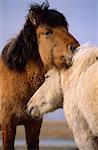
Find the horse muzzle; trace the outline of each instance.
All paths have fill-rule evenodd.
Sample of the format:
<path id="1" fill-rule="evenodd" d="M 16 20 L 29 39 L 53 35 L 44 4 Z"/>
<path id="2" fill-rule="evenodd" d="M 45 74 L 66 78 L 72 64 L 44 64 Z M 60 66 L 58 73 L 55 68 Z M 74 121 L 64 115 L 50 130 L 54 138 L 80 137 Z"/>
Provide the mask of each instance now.
<path id="1" fill-rule="evenodd" d="M 32 115 L 30 116 L 34 119 L 41 119 L 42 117 L 38 108 L 36 106 L 31 108 L 29 106 L 26 111 L 27 111 L 28 115 Z"/>
<path id="2" fill-rule="evenodd" d="M 63 55 L 62 60 L 64 65 L 67 70 L 71 65 L 72 67 L 72 57 L 64 56 Z"/>

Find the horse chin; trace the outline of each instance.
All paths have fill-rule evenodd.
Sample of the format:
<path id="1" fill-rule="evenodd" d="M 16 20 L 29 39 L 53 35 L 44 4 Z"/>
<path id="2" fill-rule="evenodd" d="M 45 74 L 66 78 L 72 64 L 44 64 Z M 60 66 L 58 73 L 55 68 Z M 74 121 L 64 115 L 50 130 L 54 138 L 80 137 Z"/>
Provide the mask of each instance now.
<path id="1" fill-rule="evenodd" d="M 72 66 L 72 56 L 71 58 L 67 56 L 63 56 L 62 59 L 62 68 L 68 69 L 68 68 Z"/>
<path id="2" fill-rule="evenodd" d="M 42 116 L 38 108 L 35 106 L 36 107 L 32 107 L 29 111 L 27 108 L 27 113 L 30 115 L 32 115 L 30 116 L 34 119 L 41 119 L 42 117 Z"/>
<path id="3" fill-rule="evenodd" d="M 32 116 L 33 119 L 38 120 L 40 120 L 44 117 L 42 116 Z"/>
<path id="4" fill-rule="evenodd" d="M 70 68 L 72 65 L 72 63 L 67 64 L 66 62 L 64 65 L 64 66 L 66 69 Z"/>

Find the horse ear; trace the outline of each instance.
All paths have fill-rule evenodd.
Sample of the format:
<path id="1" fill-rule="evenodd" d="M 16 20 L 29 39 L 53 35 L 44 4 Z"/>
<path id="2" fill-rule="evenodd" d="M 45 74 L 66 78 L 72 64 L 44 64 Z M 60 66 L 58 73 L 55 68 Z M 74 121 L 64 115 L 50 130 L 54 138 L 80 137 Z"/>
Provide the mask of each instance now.
<path id="1" fill-rule="evenodd" d="M 32 24 L 36 27 L 37 27 L 38 23 L 37 21 L 38 19 L 36 14 L 32 9 L 29 14 L 29 18 Z"/>

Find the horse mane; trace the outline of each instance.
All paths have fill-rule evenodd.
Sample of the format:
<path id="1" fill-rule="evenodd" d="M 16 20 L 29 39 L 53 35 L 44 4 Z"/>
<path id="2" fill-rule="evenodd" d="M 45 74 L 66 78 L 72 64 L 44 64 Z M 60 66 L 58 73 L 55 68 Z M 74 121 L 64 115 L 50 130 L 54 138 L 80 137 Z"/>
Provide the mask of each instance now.
<path id="1" fill-rule="evenodd" d="M 28 60 L 33 57 L 36 62 L 40 57 L 38 52 L 37 37 L 35 29 L 32 25 L 30 21 L 28 20 L 27 20 L 23 30 L 21 30 L 20 34 L 15 38 L 14 38 L 6 45 L 5 46 L 2 52 L 2 57 L 4 61 L 8 66 L 10 69 L 14 69 L 20 71 L 24 69 L 26 65 Z"/>
<path id="2" fill-rule="evenodd" d="M 54 9 L 49 9 L 50 6 L 49 5 L 48 1 L 47 1 L 41 5 L 37 4 L 33 5 L 30 6 L 29 12 L 31 12 L 31 11 L 36 13 L 37 15 L 37 21 L 38 25 L 43 24 L 50 26 L 50 27 L 63 26 L 68 30 L 68 23 L 66 19 L 63 14 Z"/>
<path id="3" fill-rule="evenodd" d="M 2 58 L 5 63 L 10 69 L 14 69 L 18 71 L 23 71 L 21 70 L 25 69 L 26 65 L 28 61 L 28 60 L 33 59 L 37 63 L 41 62 L 41 59 L 38 50 L 38 44 L 37 40 L 36 29 L 35 27 L 30 20 L 30 18 L 29 16 L 32 11 L 36 14 L 37 18 L 37 24 L 40 25 L 47 25 L 51 27 L 62 26 L 64 26 L 68 31 L 68 24 L 65 17 L 64 17 L 62 13 L 58 12 L 58 11 L 53 9 L 49 9 L 49 5 L 48 2 L 46 2 L 41 5 L 35 4 L 30 5 L 29 13 L 28 13 L 25 24 L 24 25 L 23 29 L 22 29 L 17 37 L 12 39 L 9 43 L 7 43 L 2 51 L 2 55 L 1 53 Z M 32 18 L 34 17 L 32 14 Z"/>
<path id="4" fill-rule="evenodd" d="M 79 69 L 81 65 L 81 69 L 83 65 L 84 68 L 87 68 L 95 62 L 96 62 L 98 55 L 98 48 L 94 45 L 90 43 L 86 42 L 88 43 L 84 43 L 82 46 L 78 47 L 77 51 L 73 58 L 73 66 L 77 67 L 78 68 L 79 66 Z"/>

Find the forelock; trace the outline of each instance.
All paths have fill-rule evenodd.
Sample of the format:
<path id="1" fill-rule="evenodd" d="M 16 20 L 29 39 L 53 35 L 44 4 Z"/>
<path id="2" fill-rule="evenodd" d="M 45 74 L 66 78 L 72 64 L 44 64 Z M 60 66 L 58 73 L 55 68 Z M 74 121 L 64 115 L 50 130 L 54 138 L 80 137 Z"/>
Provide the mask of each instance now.
<path id="1" fill-rule="evenodd" d="M 38 21 L 38 25 L 43 24 L 50 26 L 50 27 L 63 26 L 68 30 L 68 23 L 66 19 L 63 14 L 58 11 L 55 9 L 49 9 L 49 7 L 50 7 L 48 2 L 47 1 L 41 5 L 37 4 L 31 5 L 29 11 L 30 13 L 30 11 L 34 11 L 37 15 L 38 16 L 38 20 L 36 21 Z"/>

